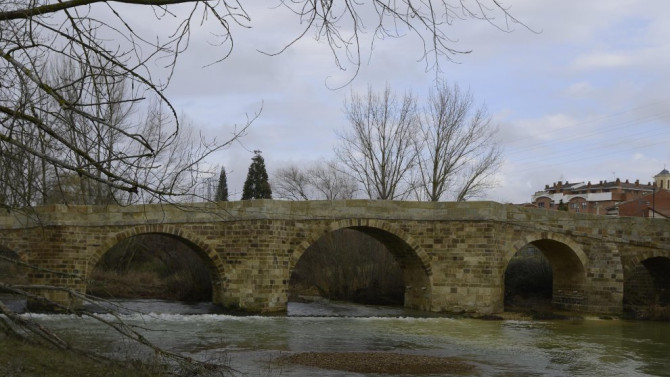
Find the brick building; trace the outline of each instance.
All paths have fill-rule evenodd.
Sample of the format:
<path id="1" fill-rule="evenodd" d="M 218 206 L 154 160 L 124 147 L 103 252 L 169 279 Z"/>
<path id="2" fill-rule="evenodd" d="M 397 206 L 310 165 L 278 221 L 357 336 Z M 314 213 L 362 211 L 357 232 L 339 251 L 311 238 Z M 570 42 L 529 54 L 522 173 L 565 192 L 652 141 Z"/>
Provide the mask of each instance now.
<path id="1" fill-rule="evenodd" d="M 665 219 L 670 218 L 670 173 L 667 169 L 663 169 L 660 173 L 654 176 L 654 182 L 656 190 L 650 194 L 644 195 L 638 198 L 618 204 L 618 212 L 619 216 L 648 217 L 660 219 Z"/>
<path id="2" fill-rule="evenodd" d="M 624 202 L 618 205 L 618 212 L 619 216 L 646 217 L 661 219 L 665 219 L 670 218 L 670 192 L 666 189 L 661 189 L 651 194 L 647 194 L 636 199 Z"/>
<path id="3" fill-rule="evenodd" d="M 632 200 L 653 192 L 655 186 L 651 183 L 641 184 L 638 180 L 631 184 L 627 179 L 624 183 L 617 178 L 614 182 L 601 181 L 595 184 L 589 183 L 572 183 L 559 181 L 551 186 L 547 185 L 544 190 L 536 192 L 532 198 L 532 203 L 537 207 L 556 210 L 562 202 L 569 212 L 577 212 L 606 215 L 604 214 L 616 215 L 616 204 Z"/>
<path id="4" fill-rule="evenodd" d="M 654 183 L 641 184 L 637 179 L 633 184 L 627 180 L 623 182 L 617 178 L 614 182 L 601 181 L 597 184 L 587 183 L 572 183 L 559 181 L 551 186 L 546 185 L 544 190 L 536 192 L 532 197 L 532 204 L 537 207 L 557 210 L 561 204 L 565 205 L 569 212 L 577 212 L 606 215 L 638 216 L 664 218 L 670 216 L 670 172 L 664 168 L 660 173 L 654 176 Z M 623 213 L 619 213 L 623 204 Z"/>

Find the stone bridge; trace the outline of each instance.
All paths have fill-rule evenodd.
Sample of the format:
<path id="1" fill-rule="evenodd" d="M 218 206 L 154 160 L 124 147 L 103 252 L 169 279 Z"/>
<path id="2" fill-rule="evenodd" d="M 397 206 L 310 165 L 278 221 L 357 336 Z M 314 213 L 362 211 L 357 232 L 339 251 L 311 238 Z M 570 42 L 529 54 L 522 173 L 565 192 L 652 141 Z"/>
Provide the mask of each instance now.
<path id="1" fill-rule="evenodd" d="M 3 212 L 0 216 L 0 248 L 14 252 L 24 261 L 39 268 L 28 274 L 34 285 L 67 287 L 80 292 L 86 292 L 87 277 L 104 254 L 121 241 L 144 234 L 161 234 L 178 239 L 190 246 L 205 261 L 211 272 L 214 303 L 253 312 L 283 311 L 287 308 L 288 289 L 292 271 L 303 254 L 319 238 L 338 229 L 349 228 L 368 234 L 386 245 L 402 269 L 405 288 L 404 305 L 409 308 L 439 312 L 495 313 L 504 310 L 504 272 L 515 253 L 530 244 L 541 250 L 553 267 L 553 305 L 561 309 L 597 313 L 621 314 L 625 297 L 653 296 L 667 301 L 670 271 L 670 223 L 662 220 L 597 216 L 507 205 L 491 202 L 437 203 L 359 200 L 294 202 L 266 200 L 192 204 L 181 207 L 160 204 L 123 207 L 109 206 L 74 206 L 54 205 L 36 208 L 33 212 Z M 44 289 L 39 293 L 60 303 L 78 305 L 67 292 Z"/>

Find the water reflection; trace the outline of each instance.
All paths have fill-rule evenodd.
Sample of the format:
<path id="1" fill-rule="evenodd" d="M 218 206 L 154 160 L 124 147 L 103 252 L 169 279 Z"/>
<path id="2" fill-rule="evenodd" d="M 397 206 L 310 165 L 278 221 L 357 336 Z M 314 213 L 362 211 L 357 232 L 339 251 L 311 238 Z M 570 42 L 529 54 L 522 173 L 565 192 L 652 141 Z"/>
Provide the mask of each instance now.
<path id="1" fill-rule="evenodd" d="M 130 300 L 100 300 L 93 303 L 88 303 L 84 305 L 84 310 L 95 313 L 107 313 L 111 311 L 121 314 L 132 314 L 136 313 L 143 314 L 178 314 L 185 315 L 208 314 L 222 314 L 226 311 L 219 306 L 215 305 L 210 302 L 190 302 L 150 299 L 132 299 Z"/>
<path id="2" fill-rule="evenodd" d="M 306 303 L 296 302 L 288 302 L 287 315 L 294 317 L 390 317 L 413 316 L 419 317 L 433 314 L 410 310 L 396 306 L 381 306 L 363 305 L 344 302 L 319 301 Z"/>
<path id="3" fill-rule="evenodd" d="M 24 297 L 12 294 L 0 293 L 0 301 L 10 310 L 16 313 L 23 313 L 26 311 L 27 301 Z"/>
<path id="4" fill-rule="evenodd" d="M 377 306 L 356 304 L 345 302 L 335 302 L 324 300 L 324 301 L 304 303 L 300 302 L 288 302 L 286 315 L 290 317 L 427 317 L 439 317 L 439 314 L 411 310 L 396 306 Z M 150 299 L 133 299 L 131 300 L 101 300 L 95 303 L 87 303 L 84 307 L 86 311 L 97 313 L 105 313 L 113 311 L 123 314 L 139 313 L 144 314 L 180 314 L 185 315 L 208 314 L 240 314 L 231 312 L 217 305 L 207 302 L 187 302 Z"/>

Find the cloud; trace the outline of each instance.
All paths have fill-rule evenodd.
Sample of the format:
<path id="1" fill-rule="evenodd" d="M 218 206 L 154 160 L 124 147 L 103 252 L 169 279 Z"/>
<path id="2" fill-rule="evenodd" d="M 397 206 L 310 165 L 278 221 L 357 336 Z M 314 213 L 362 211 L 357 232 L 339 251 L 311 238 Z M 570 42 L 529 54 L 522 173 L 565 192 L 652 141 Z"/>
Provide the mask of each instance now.
<path id="1" fill-rule="evenodd" d="M 587 98 L 591 96 L 596 92 L 596 88 L 590 83 L 585 81 L 580 81 L 582 82 L 577 82 L 569 86 L 564 92 L 565 95 L 571 97 L 578 97 Z"/>
<path id="2" fill-rule="evenodd" d="M 589 70 L 613 68 L 622 68 L 633 64 L 633 59 L 629 55 L 620 53 L 608 52 L 598 52 L 594 53 L 591 53 L 577 57 L 572 64 L 575 69 L 582 70 Z"/>
<path id="3" fill-rule="evenodd" d="M 334 130 L 348 126 L 342 114 L 342 103 L 351 90 L 380 89 L 388 82 L 394 89 L 424 95 L 437 79 L 470 88 L 477 102 L 486 104 L 500 128 L 499 135 L 507 160 L 496 176 L 501 186 L 487 194 L 487 199 L 518 202 L 528 201 L 532 193 L 557 180 L 594 181 L 611 178 L 613 171 L 623 179 L 647 181 L 670 161 L 670 135 L 665 131 L 670 125 L 670 102 L 667 98 L 667 84 L 670 80 L 670 22 L 670 9 L 664 0 L 650 0 L 641 6 L 634 0 L 541 2 L 534 0 L 517 0 L 510 11 L 528 26 L 512 25 L 515 31 L 505 34 L 484 21 L 458 21 L 447 29 L 455 48 L 474 52 L 456 57 L 457 64 L 445 63 L 442 72 L 426 71 L 422 44 L 414 35 L 375 41 L 374 50 L 368 50 L 371 34 L 364 35 L 361 70 L 354 77 L 355 66 L 345 64 L 346 71 L 336 66 L 329 46 L 308 36 L 278 56 L 268 56 L 257 51 L 277 52 L 298 35 L 302 26 L 295 14 L 256 3 L 245 4 L 253 23 L 250 29 L 233 25 L 235 47 L 230 57 L 220 63 L 202 68 L 222 56 L 223 47 L 213 45 L 218 28 L 210 23 L 193 29 L 190 48 L 181 56 L 168 94 L 179 110 L 195 120 L 209 137 L 226 138 L 234 127 L 263 106 L 263 112 L 241 143 L 215 155 L 211 163 L 227 165 L 231 191 L 240 191 L 255 148 L 263 151 L 269 171 L 285 163 L 312 161 L 332 156 L 332 148 L 338 141 Z M 130 16 L 135 24 L 151 32 L 171 29 L 164 24 L 150 23 L 133 6 Z M 348 83 L 343 89 L 332 89 Z"/>

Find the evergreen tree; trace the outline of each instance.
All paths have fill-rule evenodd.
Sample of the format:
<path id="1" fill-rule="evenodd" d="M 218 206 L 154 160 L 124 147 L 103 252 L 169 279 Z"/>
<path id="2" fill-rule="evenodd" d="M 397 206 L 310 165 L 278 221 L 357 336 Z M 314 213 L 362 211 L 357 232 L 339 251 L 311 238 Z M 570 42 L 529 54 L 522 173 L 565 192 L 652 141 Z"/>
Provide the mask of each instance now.
<path id="1" fill-rule="evenodd" d="M 270 185 L 268 181 L 268 175 L 265 167 L 264 160 L 259 151 L 254 151 L 255 155 L 252 159 L 252 162 L 249 168 L 247 177 L 243 187 L 242 200 L 257 199 L 272 199 L 272 193 Z"/>
<path id="2" fill-rule="evenodd" d="M 557 209 L 561 211 L 568 211 L 568 206 L 564 203 L 562 199 L 560 199 Z"/>
<path id="3" fill-rule="evenodd" d="M 215 201 L 228 201 L 228 194 L 227 181 L 225 169 L 226 168 L 222 167 L 221 170 L 216 192 L 215 197 Z"/>

